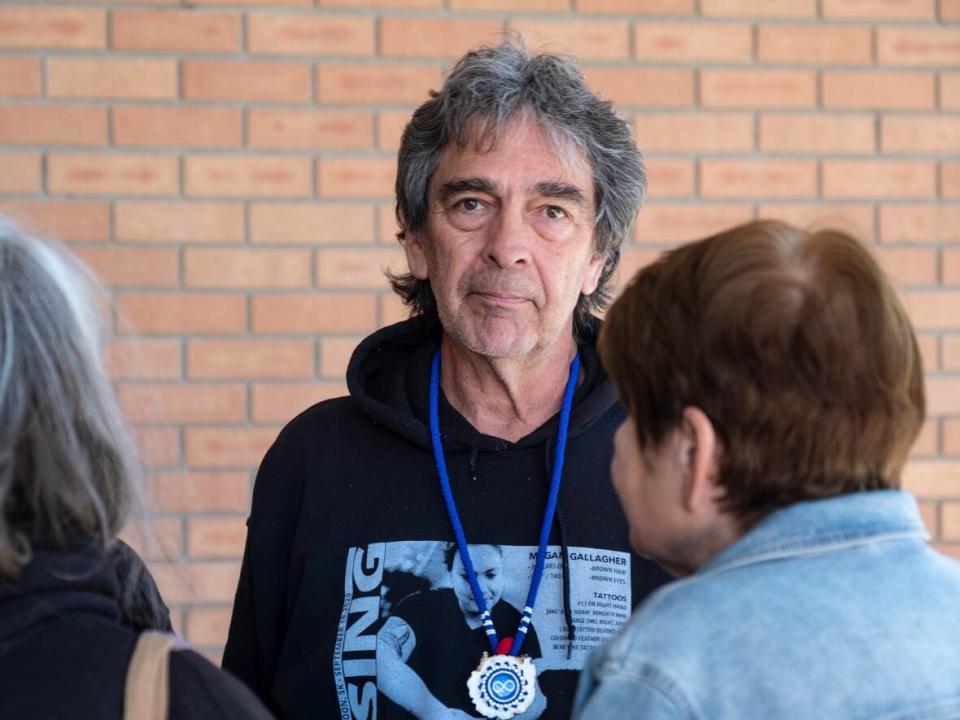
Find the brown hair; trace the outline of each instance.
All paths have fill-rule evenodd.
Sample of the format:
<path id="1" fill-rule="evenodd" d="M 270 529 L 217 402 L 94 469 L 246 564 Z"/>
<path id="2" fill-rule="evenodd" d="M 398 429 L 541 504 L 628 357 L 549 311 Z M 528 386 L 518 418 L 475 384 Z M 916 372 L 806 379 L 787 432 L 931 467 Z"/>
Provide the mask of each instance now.
<path id="1" fill-rule="evenodd" d="M 921 362 L 911 325 L 891 286 L 868 251 L 855 239 L 839 231 L 805 232 L 778 221 L 756 221 L 673 250 L 637 274 L 610 309 L 599 342 L 601 357 L 636 425 L 640 448 L 655 448 L 680 424 L 683 408 L 696 405 L 711 419 L 722 445 L 719 480 L 725 491 L 723 506 L 747 525 L 778 506 L 864 490 L 899 487 L 899 474 L 922 423 L 925 410 Z"/>

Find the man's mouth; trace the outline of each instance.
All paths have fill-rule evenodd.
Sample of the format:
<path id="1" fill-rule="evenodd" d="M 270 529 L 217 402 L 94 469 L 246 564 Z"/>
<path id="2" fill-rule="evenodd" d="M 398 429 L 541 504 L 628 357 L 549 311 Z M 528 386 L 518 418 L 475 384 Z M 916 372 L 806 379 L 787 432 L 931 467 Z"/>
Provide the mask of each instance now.
<path id="1" fill-rule="evenodd" d="M 522 304 L 529 301 L 527 297 L 508 293 L 488 291 L 474 291 L 470 294 L 477 295 L 480 299 L 489 304 L 508 306 L 513 306 Z"/>

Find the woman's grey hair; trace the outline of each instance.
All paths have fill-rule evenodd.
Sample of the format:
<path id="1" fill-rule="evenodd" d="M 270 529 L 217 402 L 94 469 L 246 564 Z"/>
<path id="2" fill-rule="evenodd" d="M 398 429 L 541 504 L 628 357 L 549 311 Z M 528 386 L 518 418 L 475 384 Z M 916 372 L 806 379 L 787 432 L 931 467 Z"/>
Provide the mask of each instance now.
<path id="1" fill-rule="evenodd" d="M 480 148 L 492 148 L 509 123 L 525 114 L 538 123 L 558 152 L 571 148 L 588 160 L 592 171 L 595 199 L 595 250 L 606 257 L 597 289 L 590 296 L 581 296 L 575 309 L 575 331 L 584 329 L 592 312 L 603 309 L 610 301 L 609 282 L 619 262 L 621 242 L 630 234 L 645 191 L 647 174 L 627 123 L 616 115 L 610 102 L 602 100 L 590 90 L 572 57 L 548 53 L 530 55 L 520 42 L 508 41 L 496 46 L 479 48 L 466 54 L 456 65 L 439 92 L 435 91 L 414 113 L 403 134 L 399 151 L 396 184 L 396 210 L 401 244 L 410 234 L 420 233 L 427 225 L 429 184 L 445 147 L 452 142 L 463 148 L 472 141 Z M 438 320 L 436 302 L 429 283 L 408 273 L 389 276 L 393 287 L 412 312 L 432 322 Z"/>
<path id="2" fill-rule="evenodd" d="M 132 443 L 101 362 L 98 309 L 103 292 L 89 271 L 64 248 L 29 235 L 0 215 L 0 578 L 15 578 L 30 559 L 35 548 L 62 549 L 92 541 L 107 549 L 139 501 L 139 469 Z"/>

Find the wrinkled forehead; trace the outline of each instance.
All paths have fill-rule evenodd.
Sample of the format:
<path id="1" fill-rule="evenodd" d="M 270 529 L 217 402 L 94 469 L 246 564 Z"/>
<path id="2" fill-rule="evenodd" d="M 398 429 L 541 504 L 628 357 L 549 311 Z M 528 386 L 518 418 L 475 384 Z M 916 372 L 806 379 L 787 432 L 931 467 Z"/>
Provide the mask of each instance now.
<path id="1" fill-rule="evenodd" d="M 546 148 L 557 162 L 561 171 L 569 177 L 588 177 L 587 186 L 581 189 L 586 193 L 592 192 L 593 178 L 592 167 L 586 154 L 571 131 L 545 120 L 538 119 L 531 110 L 522 110 L 507 121 L 494 117 L 478 116 L 468 121 L 461 136 L 452 137 L 441 153 L 438 170 L 444 169 L 465 156 L 482 156 L 498 150 L 521 150 L 539 142 Z"/>

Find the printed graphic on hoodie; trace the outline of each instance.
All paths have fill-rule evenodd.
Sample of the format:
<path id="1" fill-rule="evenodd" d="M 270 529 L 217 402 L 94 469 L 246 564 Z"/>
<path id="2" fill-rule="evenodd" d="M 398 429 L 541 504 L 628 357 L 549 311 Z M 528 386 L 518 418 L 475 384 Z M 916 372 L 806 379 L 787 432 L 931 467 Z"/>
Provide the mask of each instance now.
<path id="1" fill-rule="evenodd" d="M 367 720 L 392 718 L 477 717 L 466 690 L 466 680 L 488 647 L 474 597 L 455 544 L 435 541 L 407 541 L 371 544 L 350 549 L 344 570 L 344 602 L 339 624 L 333 667 L 342 720 Z M 521 652 L 534 658 L 538 675 L 557 670 L 580 670 L 592 649 L 612 636 L 629 617 L 632 607 L 629 553 L 578 547 L 568 547 L 569 610 L 576 633 L 570 642 L 565 610 L 561 547 L 549 545 L 543 579 L 533 616 L 532 626 Z M 516 635 L 538 549 L 533 546 L 490 545 L 470 545 L 471 558 L 486 602 L 500 638 Z"/>

